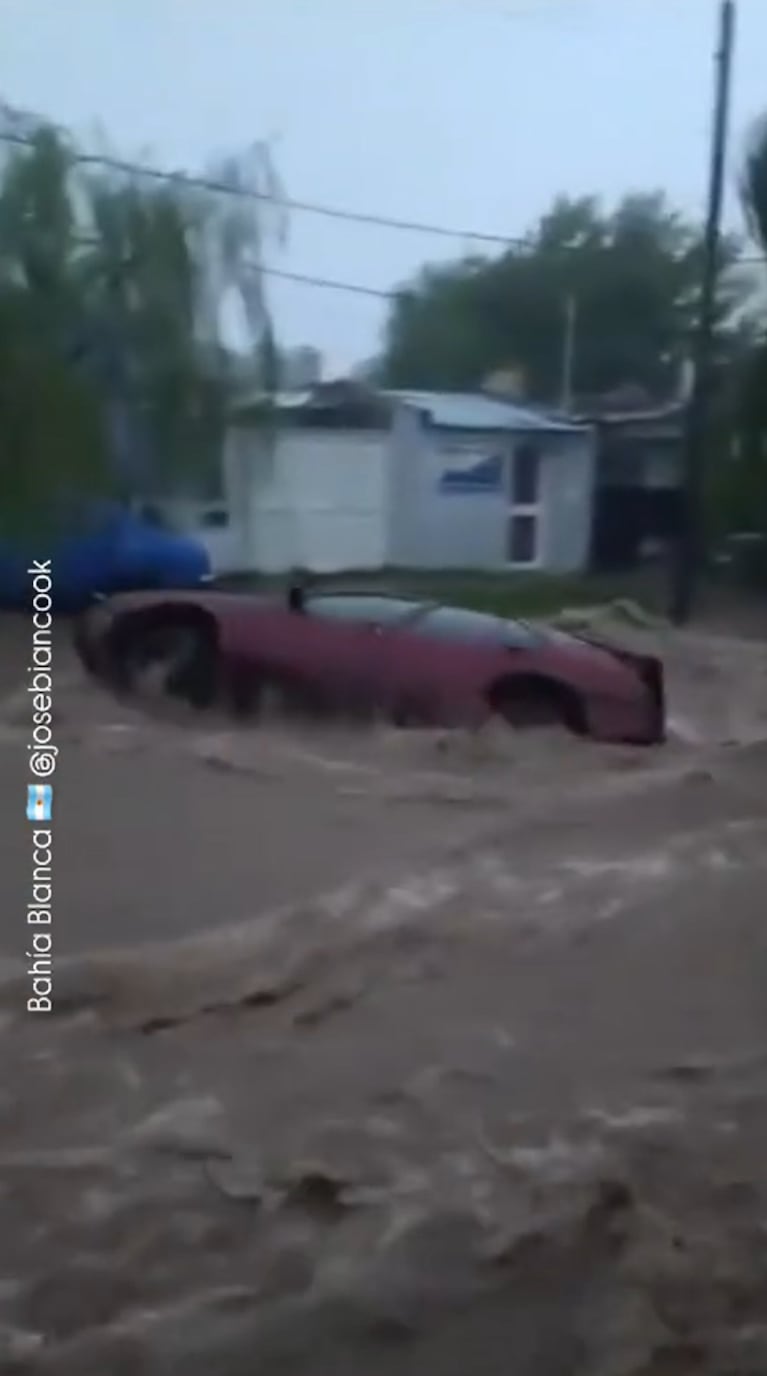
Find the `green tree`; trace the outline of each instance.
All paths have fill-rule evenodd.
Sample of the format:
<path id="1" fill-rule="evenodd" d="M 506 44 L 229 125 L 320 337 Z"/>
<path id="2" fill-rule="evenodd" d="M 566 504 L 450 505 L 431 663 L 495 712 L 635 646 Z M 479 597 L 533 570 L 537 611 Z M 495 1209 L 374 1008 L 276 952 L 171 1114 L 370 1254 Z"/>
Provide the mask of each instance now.
<path id="1" fill-rule="evenodd" d="M 5 129 L 24 136 L 24 145 L 12 145 L 0 174 L 0 524 L 11 533 L 39 524 L 61 496 L 135 491 L 159 493 L 186 485 L 191 491 L 217 473 L 229 398 L 234 384 L 226 340 L 226 311 L 239 302 L 242 341 L 250 347 L 252 379 L 268 399 L 272 390 L 273 339 L 260 262 L 265 234 L 284 231 L 283 219 L 267 220 L 258 197 L 221 196 L 178 179 L 165 182 L 146 176 L 130 176 L 112 160 L 84 163 L 72 141 L 51 127 L 0 110 Z M 231 158 L 207 170 L 207 179 L 244 191 L 267 191 L 279 208 L 279 186 L 265 149 L 257 145 L 244 159 Z M 129 453 L 115 441 L 127 429 Z"/>
<path id="2" fill-rule="evenodd" d="M 105 487 L 107 480 L 105 433 L 92 389 L 70 364 L 67 351 L 80 311 L 76 226 L 69 186 L 71 163 L 66 146 L 51 130 L 36 130 L 28 149 L 8 159 L 0 188 L 0 520 L 6 530 L 16 531 L 36 522 L 67 483 L 73 491 Z"/>
<path id="3" fill-rule="evenodd" d="M 389 385 L 453 388 L 476 387 L 493 371 L 504 367 L 519 369 L 533 398 L 549 402 L 558 399 L 562 378 L 562 359 L 568 301 L 574 301 L 578 315 L 574 383 L 577 394 L 592 395 L 634 383 L 656 394 L 670 391 L 677 381 L 695 311 L 700 270 L 700 235 L 657 194 L 627 196 L 611 214 L 603 211 L 595 198 L 559 198 L 525 241 L 495 259 L 473 258 L 443 267 L 427 267 L 394 301 L 386 331 L 381 373 Z M 726 241 L 722 259 L 731 262 L 736 246 Z M 722 317 L 730 305 L 726 294 L 722 301 Z"/>
<path id="4" fill-rule="evenodd" d="M 244 159 L 228 158 L 208 168 L 205 180 L 243 192 L 262 191 L 270 198 L 264 202 L 248 195 L 218 196 L 179 181 L 164 184 L 144 178 L 128 183 L 99 176 L 88 188 L 97 240 L 90 261 L 95 311 L 119 336 L 128 391 L 141 418 L 150 449 L 150 485 L 156 494 L 218 479 L 220 454 L 229 401 L 236 383 L 229 350 L 224 346 L 224 312 L 235 304 L 251 351 L 251 387 L 261 387 L 267 399 L 275 389 L 273 335 L 260 264 L 263 240 L 268 232 L 284 234 L 284 222 L 279 210 L 280 189 L 265 146 L 256 145 Z M 267 221 L 262 205 L 276 205 L 276 213 Z"/>

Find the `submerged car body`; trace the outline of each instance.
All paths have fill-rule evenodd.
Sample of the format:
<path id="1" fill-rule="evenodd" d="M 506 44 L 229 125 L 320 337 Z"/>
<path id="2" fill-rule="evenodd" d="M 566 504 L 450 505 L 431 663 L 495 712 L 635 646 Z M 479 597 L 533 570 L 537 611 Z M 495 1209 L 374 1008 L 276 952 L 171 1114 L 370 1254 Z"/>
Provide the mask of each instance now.
<path id="1" fill-rule="evenodd" d="M 276 689 L 288 703 L 320 711 L 376 712 L 399 724 L 478 725 L 494 714 L 518 726 L 559 719 L 574 731 L 606 741 L 657 744 L 665 738 L 664 674 L 660 660 L 542 625 L 514 621 L 412 597 L 349 590 L 269 597 L 211 589 L 192 593 L 127 593 L 103 601 L 78 621 L 76 645 L 86 668 L 106 681 L 127 687 L 136 666 L 166 655 L 168 686 L 185 691 L 202 706 L 224 685 L 238 704 L 256 707 L 262 689 Z"/>

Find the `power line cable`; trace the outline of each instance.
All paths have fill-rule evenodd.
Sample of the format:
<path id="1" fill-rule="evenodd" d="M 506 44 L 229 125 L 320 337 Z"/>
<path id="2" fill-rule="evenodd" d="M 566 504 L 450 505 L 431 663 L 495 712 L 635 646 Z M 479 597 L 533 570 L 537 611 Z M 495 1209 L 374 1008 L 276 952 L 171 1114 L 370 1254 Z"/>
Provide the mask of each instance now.
<path id="1" fill-rule="evenodd" d="M 387 300 L 395 299 L 403 293 L 395 289 L 378 288 L 364 284 L 356 283 L 293 271 L 251 261 L 245 261 L 242 266 L 249 272 L 282 279 L 320 288 L 342 291 Z M 98 248 L 101 242 L 96 236 L 87 234 L 77 234 L 74 241 L 83 248 Z"/>
<path id="2" fill-rule="evenodd" d="M 300 273 L 268 266 L 260 266 L 252 265 L 254 271 L 260 271 L 266 276 L 281 278 L 299 283 L 316 287 L 342 291 L 387 300 L 393 300 L 403 294 L 395 289 L 383 289 L 361 284 L 348 282 Z"/>
<path id="3" fill-rule="evenodd" d="M 73 155 L 73 161 L 79 165 L 102 166 L 129 176 L 140 177 L 209 191 L 218 194 L 282 205 L 285 209 L 321 215 L 341 220 L 380 226 L 392 229 L 528 249 L 534 247 L 530 236 L 502 236 L 485 231 L 461 230 L 443 225 L 399 219 L 366 212 L 358 212 L 313 202 L 282 198 L 273 193 L 236 186 L 215 179 L 161 169 L 104 154 L 80 154 Z M 268 276 L 331 290 L 335 290 L 387 300 L 395 299 L 401 293 L 395 289 L 386 289 L 256 264 L 252 268 Z M 5 131 L 0 134 L 0 143 L 23 147 L 34 147 L 34 138 Z M 739 258 L 734 266 L 764 265 L 767 261 L 766 255 L 748 255 Z"/>
<path id="4" fill-rule="evenodd" d="M 180 172 L 173 172 L 103 154 L 76 153 L 71 160 L 78 165 L 101 166 L 128 176 L 140 177 L 207 191 L 216 194 L 276 204 L 288 211 L 313 214 L 349 222 L 379 226 L 395 230 L 511 246 L 528 246 L 531 241 L 523 236 L 502 235 L 470 229 L 459 229 L 428 222 L 414 221 L 367 212 L 360 212 L 311 201 L 297 200 L 262 190 L 238 186 L 216 179 Z M 34 140 L 31 136 L 3 131 L 0 135 L 0 142 L 23 147 L 34 147 Z"/>

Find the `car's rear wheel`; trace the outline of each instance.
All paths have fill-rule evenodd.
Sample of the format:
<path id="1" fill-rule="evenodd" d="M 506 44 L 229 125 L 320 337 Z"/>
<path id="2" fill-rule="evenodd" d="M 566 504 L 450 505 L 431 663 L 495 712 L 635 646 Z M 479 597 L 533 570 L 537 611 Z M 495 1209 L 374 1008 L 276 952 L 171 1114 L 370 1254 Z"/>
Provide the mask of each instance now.
<path id="1" fill-rule="evenodd" d="M 120 691 L 148 698 L 158 694 L 178 698 L 200 709 L 211 705 L 216 696 L 218 681 L 218 655 L 214 625 L 202 614 L 137 614 L 114 627 L 109 648 L 110 672 L 113 684 Z"/>
<path id="2" fill-rule="evenodd" d="M 585 735 L 587 730 L 585 707 L 577 694 L 565 686 L 549 680 L 530 677 L 518 680 L 508 679 L 494 686 L 489 695 L 489 701 L 492 712 L 515 730 L 522 730 L 560 726 L 577 735 Z"/>

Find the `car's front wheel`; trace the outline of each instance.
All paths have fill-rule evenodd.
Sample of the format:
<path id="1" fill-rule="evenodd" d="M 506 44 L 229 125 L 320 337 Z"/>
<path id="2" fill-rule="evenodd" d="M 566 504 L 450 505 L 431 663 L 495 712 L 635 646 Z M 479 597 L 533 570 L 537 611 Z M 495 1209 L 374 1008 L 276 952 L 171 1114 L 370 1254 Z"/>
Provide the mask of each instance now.
<path id="1" fill-rule="evenodd" d="M 504 680 L 493 688 L 489 696 L 491 711 L 514 729 L 521 730 L 557 726 L 563 726 L 575 735 L 585 735 L 587 728 L 584 707 L 579 697 L 567 687 L 545 679 L 530 678 Z"/>

